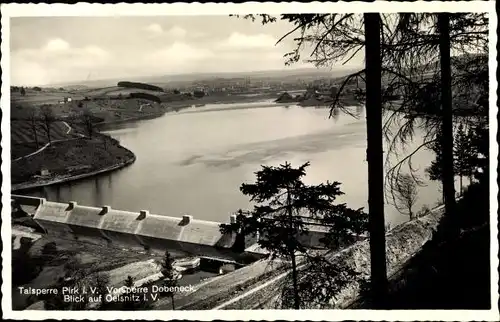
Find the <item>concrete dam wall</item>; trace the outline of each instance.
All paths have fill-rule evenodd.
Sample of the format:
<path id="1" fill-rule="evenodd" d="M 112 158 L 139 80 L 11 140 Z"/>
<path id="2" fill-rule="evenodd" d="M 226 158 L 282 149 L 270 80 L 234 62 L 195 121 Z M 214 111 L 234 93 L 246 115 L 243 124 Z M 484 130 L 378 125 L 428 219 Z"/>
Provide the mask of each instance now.
<path id="1" fill-rule="evenodd" d="M 197 255 L 232 260 L 241 255 L 231 249 L 236 239 L 236 234 L 222 234 L 219 230 L 219 223 L 215 222 L 193 219 L 192 216 L 174 217 L 152 214 L 145 210 L 138 212 L 131 212 L 112 209 L 110 206 L 96 207 L 81 206 L 74 202 L 64 203 L 52 202 L 45 199 L 25 196 L 12 195 L 12 200 L 28 213 L 45 230 L 48 235 L 61 239 L 77 240 L 107 246 L 114 246 L 142 251 L 146 250 L 163 254 L 167 249 L 193 255 Z M 246 238 L 245 245 L 251 245 L 256 243 L 256 238 Z M 234 216 L 229 220 L 235 220 Z"/>
<path id="2" fill-rule="evenodd" d="M 173 217 L 155 214 L 151 214 L 146 210 L 135 212 L 116 210 L 109 206 L 97 207 L 82 206 L 73 201 L 66 203 L 61 203 L 49 201 L 44 198 L 16 195 L 12 195 L 13 202 L 31 216 L 45 231 L 49 235 L 59 239 L 76 240 L 97 244 L 103 246 L 113 246 L 141 251 L 145 250 L 163 254 L 165 250 L 181 252 L 191 255 L 211 257 L 229 260 L 235 260 L 242 257 L 242 253 L 235 251 L 233 247 L 237 239 L 236 233 L 221 234 L 219 227 L 220 223 L 195 219 L 191 216 Z M 321 239 L 327 234 L 328 228 L 315 225 L 310 225 L 308 234 L 299 236 L 300 243 L 306 247 L 322 247 Z M 266 255 L 266 251 L 257 246 L 257 236 L 245 236 L 243 255 L 248 255 L 258 259 Z M 235 222 L 237 215 L 229 215 L 229 222 Z"/>

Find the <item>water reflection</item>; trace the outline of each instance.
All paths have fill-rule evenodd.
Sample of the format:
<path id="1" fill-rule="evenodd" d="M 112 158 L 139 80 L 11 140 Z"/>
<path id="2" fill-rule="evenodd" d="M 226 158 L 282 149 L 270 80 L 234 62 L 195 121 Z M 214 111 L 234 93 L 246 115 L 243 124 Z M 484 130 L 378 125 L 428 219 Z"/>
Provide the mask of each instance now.
<path id="1" fill-rule="evenodd" d="M 94 199 L 96 203 L 100 205 L 104 205 L 103 198 L 103 193 L 101 187 L 100 181 L 100 177 L 96 177 L 94 180 Z"/>

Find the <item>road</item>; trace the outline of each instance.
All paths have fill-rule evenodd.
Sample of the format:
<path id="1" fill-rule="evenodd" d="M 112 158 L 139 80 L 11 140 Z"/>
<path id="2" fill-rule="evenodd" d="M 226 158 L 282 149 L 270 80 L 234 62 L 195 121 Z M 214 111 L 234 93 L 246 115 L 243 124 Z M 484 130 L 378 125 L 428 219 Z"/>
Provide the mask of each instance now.
<path id="1" fill-rule="evenodd" d="M 213 310 L 218 310 L 223 309 L 230 305 L 239 301 L 249 296 L 270 286 L 279 282 L 289 275 L 291 272 L 291 270 L 289 270 L 285 272 L 260 285 L 240 295 L 213 308 Z M 308 264 L 304 264 L 296 267 L 299 270 L 305 268 Z"/>

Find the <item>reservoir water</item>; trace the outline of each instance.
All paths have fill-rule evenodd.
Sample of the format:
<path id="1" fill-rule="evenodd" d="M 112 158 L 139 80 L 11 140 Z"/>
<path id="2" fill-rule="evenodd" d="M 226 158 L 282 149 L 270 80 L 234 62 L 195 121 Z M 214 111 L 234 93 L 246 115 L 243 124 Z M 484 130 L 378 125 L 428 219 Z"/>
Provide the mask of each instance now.
<path id="1" fill-rule="evenodd" d="M 253 182 L 260 165 L 278 165 L 287 161 L 296 167 L 307 161 L 311 162 L 305 178 L 305 183 L 321 183 L 327 180 L 342 182 L 341 189 L 345 194 L 339 200 L 354 208 L 367 206 L 366 126 L 363 108 L 357 110 L 362 114 L 359 119 L 343 114 L 328 119 L 328 109 L 305 108 L 294 106 L 279 106 L 269 101 L 239 104 L 211 105 L 190 108 L 155 119 L 117 125 L 104 131 L 117 139 L 137 156 L 136 162 L 127 168 L 100 176 L 56 186 L 46 187 L 31 193 L 55 201 L 66 201 L 74 200 L 83 205 L 96 206 L 109 205 L 117 209 L 136 211 L 145 209 L 157 214 L 175 216 L 189 214 L 198 219 L 226 222 L 230 214 L 241 208 L 250 207 L 248 198 L 240 192 L 239 187 L 244 182 Z M 426 205 L 433 206 L 441 196 L 436 183 L 430 182 L 420 189 L 415 211 Z M 413 157 L 413 164 L 424 178 L 424 170 L 433 158 L 431 151 L 423 149 Z M 386 220 L 393 225 L 409 219 L 386 203 Z M 408 147 L 408 153 L 422 141 L 418 133 L 415 142 Z"/>

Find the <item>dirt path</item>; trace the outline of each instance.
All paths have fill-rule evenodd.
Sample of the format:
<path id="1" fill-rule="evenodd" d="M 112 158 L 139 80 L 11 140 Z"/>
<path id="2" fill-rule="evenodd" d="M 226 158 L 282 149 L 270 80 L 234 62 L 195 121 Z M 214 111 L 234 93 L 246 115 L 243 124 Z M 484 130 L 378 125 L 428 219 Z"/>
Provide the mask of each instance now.
<path id="1" fill-rule="evenodd" d="M 24 156 L 12 160 L 13 162 L 30 157 L 39 153 L 44 150 L 52 144 L 58 142 L 66 141 L 69 140 L 68 138 L 66 139 L 54 140 L 54 141 L 46 143 L 45 145 L 37 150 L 36 151 Z M 67 128 L 66 134 L 69 134 L 72 130 L 72 128 L 66 121 L 62 121 Z M 81 137 L 82 137 L 85 135 L 79 134 L 75 134 Z"/>

